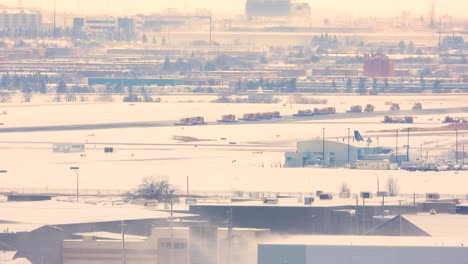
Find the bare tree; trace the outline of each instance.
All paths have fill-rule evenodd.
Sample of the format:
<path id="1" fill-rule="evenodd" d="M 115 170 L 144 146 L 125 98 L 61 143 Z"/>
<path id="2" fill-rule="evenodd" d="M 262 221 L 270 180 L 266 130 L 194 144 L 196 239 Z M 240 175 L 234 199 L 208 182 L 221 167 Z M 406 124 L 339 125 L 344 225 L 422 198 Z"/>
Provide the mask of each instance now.
<path id="1" fill-rule="evenodd" d="M 160 177 L 150 176 L 144 178 L 141 183 L 137 188 L 137 192 L 139 196 L 149 199 L 164 200 L 171 197 L 175 190 L 166 178 Z"/>
<path id="2" fill-rule="evenodd" d="M 398 180 L 396 177 L 390 176 L 387 180 L 386 184 L 388 195 L 394 197 L 392 196 L 397 196 L 399 191 L 399 187 Z"/>

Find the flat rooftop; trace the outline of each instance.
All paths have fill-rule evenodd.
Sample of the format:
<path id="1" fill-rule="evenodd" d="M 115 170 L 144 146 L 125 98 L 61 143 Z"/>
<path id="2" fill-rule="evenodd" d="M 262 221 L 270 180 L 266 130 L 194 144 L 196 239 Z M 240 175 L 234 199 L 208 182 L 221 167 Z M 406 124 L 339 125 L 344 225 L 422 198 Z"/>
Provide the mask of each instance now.
<path id="1" fill-rule="evenodd" d="M 318 246 L 369 246 L 400 247 L 468 247 L 468 237 L 460 239 L 439 238 L 429 237 L 400 237 L 378 236 L 289 236 L 285 237 L 278 237 L 269 241 L 261 243 L 267 245 L 295 245 Z"/>
<path id="2" fill-rule="evenodd" d="M 244 207 L 256 206 L 275 207 L 328 207 L 351 206 L 356 206 L 356 198 L 340 198 L 334 195 L 333 199 L 329 200 L 321 200 L 317 197 L 313 196 L 315 201 L 310 205 L 305 205 L 303 198 L 299 197 L 291 198 L 279 198 L 278 203 L 274 204 L 269 204 L 265 203 L 261 200 L 251 200 L 230 202 L 228 201 L 224 201 L 217 203 L 209 203 L 199 202 L 193 206 L 221 206 Z M 400 200 L 402 206 L 413 205 L 413 198 L 405 197 L 385 197 L 385 206 L 396 206 L 400 204 Z M 365 199 L 365 206 L 381 206 L 382 198 L 380 197 L 374 197 Z M 363 199 L 359 197 L 358 201 L 358 205 L 361 206 L 363 205 Z M 421 203 L 427 200 L 418 198 L 415 203 Z"/>

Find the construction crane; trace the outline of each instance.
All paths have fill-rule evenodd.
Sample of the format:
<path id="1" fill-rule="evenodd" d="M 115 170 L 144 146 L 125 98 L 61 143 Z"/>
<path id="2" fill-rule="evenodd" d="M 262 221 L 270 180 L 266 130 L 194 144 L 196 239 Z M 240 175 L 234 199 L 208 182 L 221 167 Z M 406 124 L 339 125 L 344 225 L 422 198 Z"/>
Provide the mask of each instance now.
<path id="1" fill-rule="evenodd" d="M 21 9 L 23 8 L 23 1 L 22 0 L 18 0 L 18 8 Z"/>

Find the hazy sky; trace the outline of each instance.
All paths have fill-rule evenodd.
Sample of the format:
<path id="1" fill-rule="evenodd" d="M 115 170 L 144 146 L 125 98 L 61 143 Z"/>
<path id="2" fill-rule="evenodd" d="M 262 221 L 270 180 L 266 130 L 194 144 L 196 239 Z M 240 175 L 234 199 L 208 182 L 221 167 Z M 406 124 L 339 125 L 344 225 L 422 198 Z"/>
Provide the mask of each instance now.
<path id="1" fill-rule="evenodd" d="M 56 0 L 56 8 L 59 12 L 63 11 L 80 13 L 84 10 L 87 14 L 96 13 L 111 13 L 126 14 L 134 1 L 134 12 L 145 13 L 156 12 L 169 7 L 175 7 L 185 10 L 186 5 L 188 10 L 192 10 L 199 7 L 212 8 L 215 13 L 234 13 L 239 14 L 243 13 L 245 6 L 245 0 Z M 339 12 L 347 12 L 352 15 L 392 15 L 396 14 L 398 10 L 411 10 L 413 15 L 427 15 L 430 4 L 432 0 L 296 0 L 299 2 L 309 2 L 313 9 L 330 9 Z M 441 12 L 461 17 L 467 16 L 468 10 L 468 0 L 436 0 L 437 13 Z M 41 6 L 46 9 L 52 9 L 54 0 L 23 0 L 23 5 L 37 7 Z M 16 7 L 18 0 L 0 0 L 0 4 L 4 4 Z"/>

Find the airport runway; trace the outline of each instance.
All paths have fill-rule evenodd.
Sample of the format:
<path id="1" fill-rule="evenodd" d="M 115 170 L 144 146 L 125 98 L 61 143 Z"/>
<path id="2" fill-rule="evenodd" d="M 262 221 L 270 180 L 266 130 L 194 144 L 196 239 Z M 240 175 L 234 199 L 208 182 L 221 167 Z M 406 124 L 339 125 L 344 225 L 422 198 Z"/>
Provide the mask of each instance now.
<path id="1" fill-rule="evenodd" d="M 241 121 L 233 123 L 229 123 L 207 122 L 206 125 L 236 125 L 259 124 L 268 124 L 289 123 L 309 121 L 320 121 L 320 123 L 325 123 L 329 120 L 333 120 L 377 117 L 386 115 L 395 116 L 402 116 L 409 115 L 413 116 L 430 115 L 450 114 L 453 113 L 468 112 L 468 107 L 458 107 L 456 108 L 430 109 L 417 110 L 389 111 L 378 111 L 369 113 L 365 112 L 359 113 L 339 113 L 331 115 L 320 115 L 303 117 L 287 116 L 277 119 L 253 121 Z M 111 129 L 132 128 L 163 127 L 174 126 L 175 120 L 170 121 L 159 121 L 104 123 L 98 124 L 55 125 L 20 127 L 6 127 L 0 128 L 0 133 L 38 132 L 52 131 L 92 130 Z"/>

